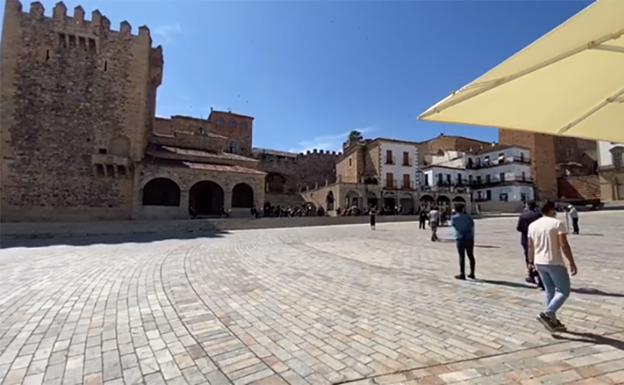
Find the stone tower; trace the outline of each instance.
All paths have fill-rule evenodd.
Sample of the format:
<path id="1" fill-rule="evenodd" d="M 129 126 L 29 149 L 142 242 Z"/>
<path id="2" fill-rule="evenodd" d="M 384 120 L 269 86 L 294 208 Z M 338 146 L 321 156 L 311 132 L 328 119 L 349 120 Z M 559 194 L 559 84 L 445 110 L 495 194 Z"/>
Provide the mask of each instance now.
<path id="1" fill-rule="evenodd" d="M 85 20 L 85 11 L 78 5 L 70 17 L 63 2 L 56 3 L 51 17 L 45 16 L 42 4 L 38 2 L 31 3 L 29 12 L 23 12 L 19 0 L 6 0 L 1 51 L 1 101 L 0 122 L 2 167 L 1 181 L 1 221 L 131 218 L 133 197 L 136 187 L 135 164 L 143 158 L 155 111 L 156 90 L 161 81 L 163 61 L 161 47 L 153 48 L 149 31 L 146 27 L 140 27 L 137 35 L 133 35 L 129 22 L 122 22 L 118 31 L 110 30 L 110 21 L 97 10 L 92 12 L 91 20 Z"/>

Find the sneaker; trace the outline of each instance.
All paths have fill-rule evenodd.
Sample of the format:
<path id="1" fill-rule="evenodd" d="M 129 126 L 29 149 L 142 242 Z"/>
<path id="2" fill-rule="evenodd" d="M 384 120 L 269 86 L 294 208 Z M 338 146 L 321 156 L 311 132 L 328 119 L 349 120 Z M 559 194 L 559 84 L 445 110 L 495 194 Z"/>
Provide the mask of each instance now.
<path id="1" fill-rule="evenodd" d="M 525 280 L 525 282 L 532 284 L 535 284 L 535 282 L 532 277 L 526 277 Z"/>
<path id="2" fill-rule="evenodd" d="M 537 316 L 537 320 L 548 330 L 552 332 L 555 331 L 557 325 L 555 323 L 551 318 L 544 313 L 542 312 Z"/>
<path id="3" fill-rule="evenodd" d="M 553 322 L 555 326 L 554 329 L 556 331 L 562 332 L 566 332 L 567 330 L 566 326 L 559 320 L 556 318 L 554 318 Z"/>
<path id="4" fill-rule="evenodd" d="M 467 276 L 467 277 L 474 280 L 475 279 L 476 279 L 475 275 L 476 274 L 472 273 Z"/>
<path id="5" fill-rule="evenodd" d="M 461 280 L 466 280 L 466 278 L 464 274 L 460 274 L 453 277 L 456 279 Z"/>

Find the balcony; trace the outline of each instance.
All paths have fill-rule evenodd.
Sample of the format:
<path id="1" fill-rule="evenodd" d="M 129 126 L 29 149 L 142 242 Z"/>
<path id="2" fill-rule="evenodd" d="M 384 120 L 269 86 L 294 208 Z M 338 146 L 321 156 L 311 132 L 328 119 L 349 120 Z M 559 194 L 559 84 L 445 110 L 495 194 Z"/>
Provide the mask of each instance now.
<path id="1" fill-rule="evenodd" d="M 525 177 L 526 178 L 518 177 L 512 177 L 503 179 L 497 178 L 492 178 L 488 181 L 473 181 L 470 187 L 475 188 L 484 188 L 493 186 L 513 184 L 520 183 L 525 183 L 529 184 L 533 183 L 533 178 Z"/>
<path id="2" fill-rule="evenodd" d="M 515 156 L 513 157 L 507 157 L 501 160 L 495 160 L 487 162 L 482 162 L 478 164 L 472 164 L 468 163 L 466 167 L 468 169 L 478 169 L 489 168 L 498 166 L 506 164 L 514 164 L 512 163 L 520 164 L 524 164 L 531 165 L 531 159 L 522 157 Z"/>

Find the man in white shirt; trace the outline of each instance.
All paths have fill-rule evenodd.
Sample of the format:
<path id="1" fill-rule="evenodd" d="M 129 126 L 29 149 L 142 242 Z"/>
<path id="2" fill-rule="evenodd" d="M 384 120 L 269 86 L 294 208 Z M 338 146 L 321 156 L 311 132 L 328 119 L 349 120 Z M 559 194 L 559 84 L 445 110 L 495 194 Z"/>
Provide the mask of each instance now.
<path id="1" fill-rule="evenodd" d="M 565 326 L 556 318 L 556 313 L 570 295 L 570 279 L 564 259 L 568 262 L 571 275 L 577 275 L 577 269 L 567 237 L 566 225 L 555 218 L 556 214 L 555 204 L 548 200 L 541 208 L 543 216 L 529 225 L 528 236 L 529 244 L 528 257 L 529 263 L 535 266 L 545 287 L 546 299 L 546 309 L 537 318 L 549 331 L 565 331 Z"/>
<path id="2" fill-rule="evenodd" d="M 439 240 L 437 236 L 437 229 L 439 225 L 440 219 L 440 213 L 435 205 L 430 211 L 429 214 L 429 222 L 431 229 L 432 232 L 431 241 L 435 242 Z"/>
<path id="3" fill-rule="evenodd" d="M 572 205 L 571 204 L 567 206 L 567 211 L 572 221 L 574 234 L 579 234 L 579 227 L 578 223 L 579 221 L 579 217 L 577 209 Z"/>

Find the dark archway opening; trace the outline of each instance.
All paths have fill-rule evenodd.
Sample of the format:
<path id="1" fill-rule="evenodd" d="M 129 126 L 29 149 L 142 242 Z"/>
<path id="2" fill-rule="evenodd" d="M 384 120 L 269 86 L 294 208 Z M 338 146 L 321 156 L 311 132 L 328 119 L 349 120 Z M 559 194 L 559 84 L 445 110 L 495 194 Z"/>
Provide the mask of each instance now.
<path id="1" fill-rule="evenodd" d="M 209 181 L 202 181 L 197 183 L 190 189 L 189 196 L 189 210 L 193 216 L 198 215 L 222 215 L 224 212 L 224 191 L 217 183 Z"/>
<path id="2" fill-rule="evenodd" d="M 254 193 L 252 187 L 245 183 L 240 183 L 235 186 L 232 191 L 232 207 L 237 208 L 252 208 L 254 205 Z"/>
<path id="3" fill-rule="evenodd" d="M 158 178 L 151 180 L 143 187 L 142 202 L 143 206 L 179 206 L 180 202 L 180 189 L 174 181 L 166 178 Z"/>
<path id="4" fill-rule="evenodd" d="M 334 209 L 334 198 L 333 193 L 331 190 L 327 195 L 326 199 L 326 203 L 327 211 L 335 210 Z"/>

